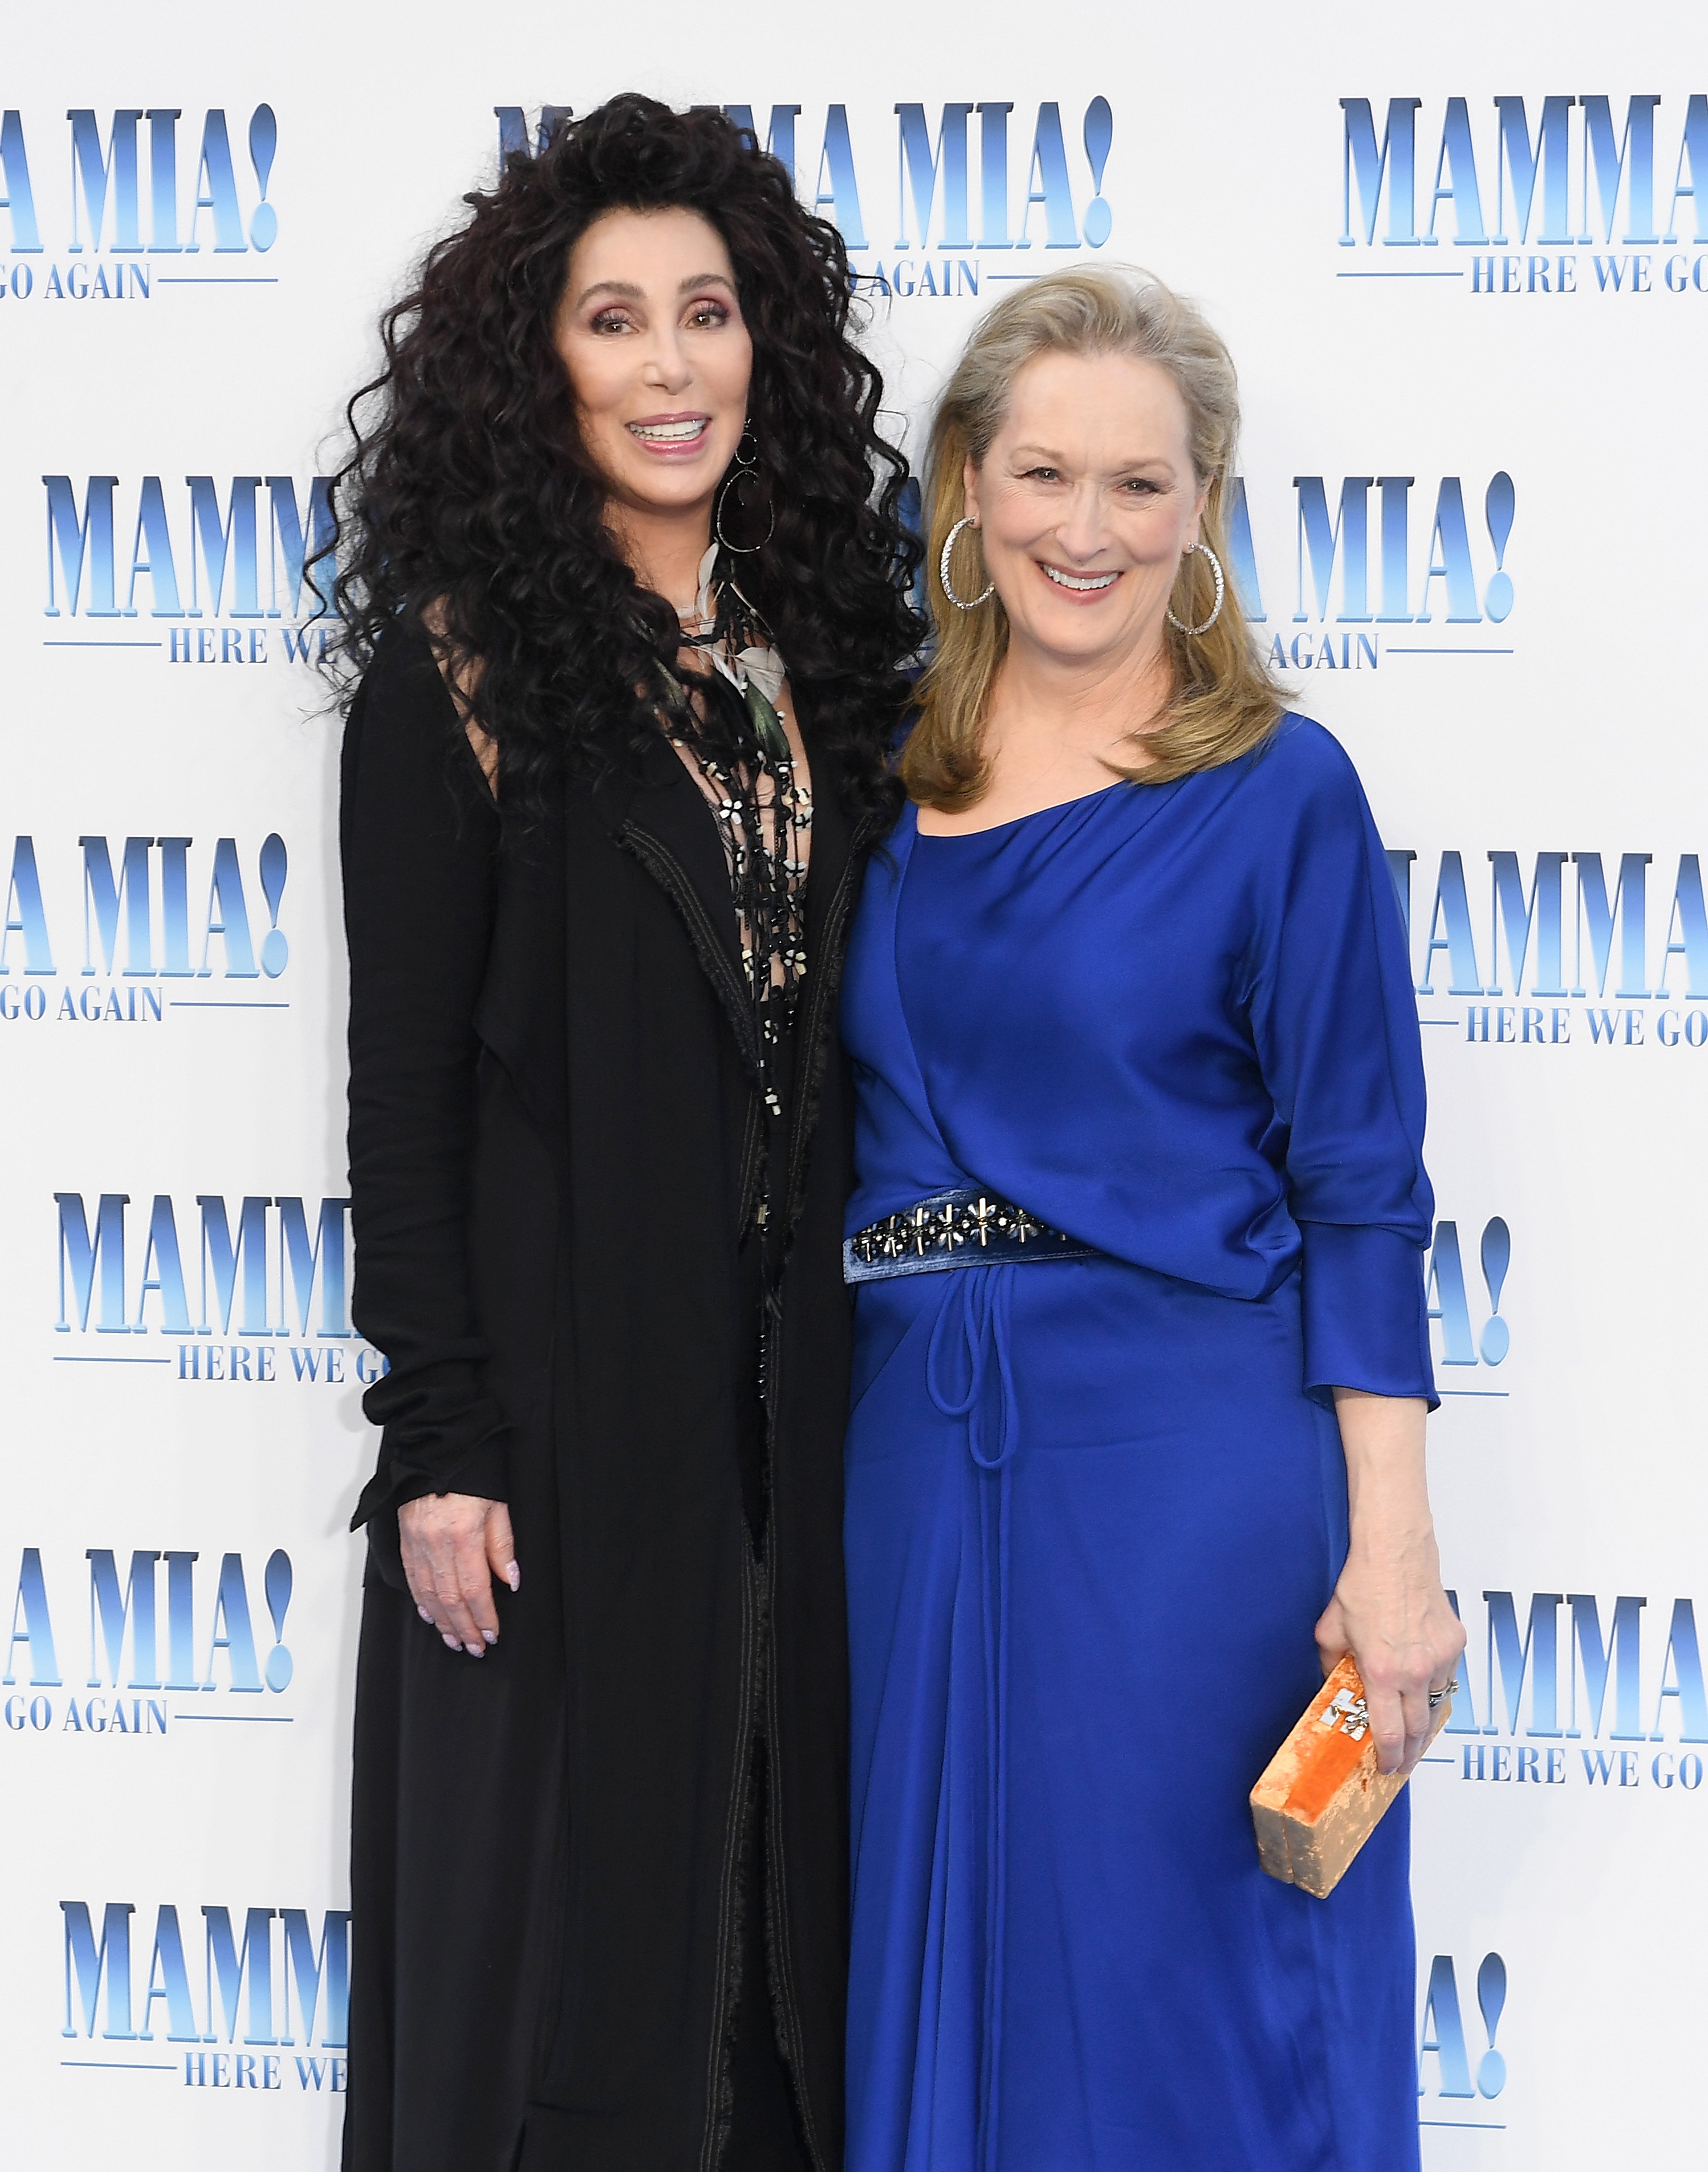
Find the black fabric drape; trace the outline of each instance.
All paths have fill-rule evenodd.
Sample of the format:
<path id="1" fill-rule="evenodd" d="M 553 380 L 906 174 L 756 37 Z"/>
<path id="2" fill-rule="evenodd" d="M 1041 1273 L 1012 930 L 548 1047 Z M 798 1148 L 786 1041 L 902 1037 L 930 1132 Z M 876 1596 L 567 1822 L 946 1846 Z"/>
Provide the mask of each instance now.
<path id="1" fill-rule="evenodd" d="M 757 1273 L 739 1241 L 765 1137 L 729 990 L 740 962 L 723 856 L 705 802 L 663 739 L 640 782 L 565 788 L 559 816 L 518 841 L 504 833 L 425 644 L 398 636 L 375 659 L 346 733 L 342 839 L 351 967 L 351 1168 L 357 1325 L 392 1362 L 366 1407 L 384 1429 L 377 1473 L 362 1498 L 369 1546 L 357 1692 L 352 2041 L 344 2162 L 354 2172 L 712 2172 L 748 2114 L 739 2077 L 787 2071 L 803 2163 L 838 2167 L 846 1911 L 846 1675 L 839 1518 L 849 1316 L 838 1248 L 849 1173 L 850 1095 L 834 1041 L 835 987 L 861 860 L 827 761 L 814 762 L 815 816 L 807 903 L 809 973 L 796 1025 L 792 1105 L 777 1155 L 772 1406 L 768 1422 L 751 1392 Z M 502 1638 L 482 1661 L 448 1652 L 415 1615 L 397 1559 L 396 1505 L 427 1490 L 483 1492 L 510 1503 L 523 1588 L 498 1593 Z M 768 2068 L 753 2030 L 755 1954 L 767 1974 L 760 2009 L 782 2067 Z"/>

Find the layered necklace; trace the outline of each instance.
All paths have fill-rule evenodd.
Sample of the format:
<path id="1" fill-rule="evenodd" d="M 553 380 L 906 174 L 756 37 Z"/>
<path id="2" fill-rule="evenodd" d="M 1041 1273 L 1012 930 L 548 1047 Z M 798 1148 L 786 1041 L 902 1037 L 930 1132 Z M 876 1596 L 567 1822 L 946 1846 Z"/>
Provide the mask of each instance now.
<path id="1" fill-rule="evenodd" d="M 713 586 L 716 544 L 700 562 L 698 594 L 692 614 L 682 614 L 682 646 L 701 653 L 709 669 L 698 675 L 663 672 L 669 695 L 663 717 L 664 730 L 696 776 L 717 821 L 731 884 L 747 988 L 754 1014 L 764 1105 L 773 1120 L 783 1115 L 777 1073 L 780 1046 L 792 1021 L 807 970 L 805 884 L 812 809 L 810 788 L 800 779 L 779 703 L 786 669 L 759 614 L 729 582 Z"/>

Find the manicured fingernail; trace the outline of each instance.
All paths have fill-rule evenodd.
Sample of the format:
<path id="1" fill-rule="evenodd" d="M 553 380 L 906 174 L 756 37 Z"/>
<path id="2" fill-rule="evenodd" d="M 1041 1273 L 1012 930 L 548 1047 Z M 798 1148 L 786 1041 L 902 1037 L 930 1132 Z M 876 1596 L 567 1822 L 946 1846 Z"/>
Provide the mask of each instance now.
<path id="1" fill-rule="evenodd" d="M 513 1594 L 519 1589 L 520 1572 L 518 1564 L 513 1560 L 508 1566 L 504 1572 L 505 1578 Z"/>
<path id="2" fill-rule="evenodd" d="M 448 1632 L 442 1632 L 443 1642 L 451 1650 L 455 1651 L 461 1648 L 458 1638 Z"/>
<path id="3" fill-rule="evenodd" d="M 431 1623 L 432 1619 L 430 1610 L 422 1606 L 418 1606 L 417 1611 L 421 1619 L 425 1622 Z"/>
<path id="4" fill-rule="evenodd" d="M 498 1632 L 495 1631 L 482 1631 L 482 1636 L 485 1644 L 489 1647 L 496 1643 Z"/>
<path id="5" fill-rule="evenodd" d="M 481 1658 L 485 1656 L 485 1648 L 483 1644 L 470 1642 L 463 1647 L 470 1656 Z"/>

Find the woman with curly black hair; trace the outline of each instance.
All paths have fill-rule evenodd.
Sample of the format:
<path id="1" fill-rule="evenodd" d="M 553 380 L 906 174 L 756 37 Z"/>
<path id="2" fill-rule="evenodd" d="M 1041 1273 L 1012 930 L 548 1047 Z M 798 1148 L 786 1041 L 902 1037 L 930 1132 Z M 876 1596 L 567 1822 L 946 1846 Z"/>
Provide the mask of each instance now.
<path id="1" fill-rule="evenodd" d="M 850 1115 L 834 1019 L 846 932 L 866 852 L 894 810 L 886 761 L 919 632 L 907 599 L 916 553 L 897 517 L 905 470 L 876 431 L 880 380 L 849 337 L 851 277 L 839 236 L 798 206 L 786 170 L 720 115 L 623 96 L 516 158 L 384 323 L 385 368 L 351 406 L 356 450 L 338 480 L 340 608 L 353 675 L 344 756 L 342 851 L 351 968 L 350 1154 L 358 1325 L 390 1363 L 364 1405 L 384 1437 L 355 1519 L 369 1535 L 357 1696 L 352 1892 L 357 1927 L 345 2164 L 358 2171 L 835 2172 L 841 2163 L 846 1708 L 839 1509 L 849 1320 L 839 1258 Z"/>

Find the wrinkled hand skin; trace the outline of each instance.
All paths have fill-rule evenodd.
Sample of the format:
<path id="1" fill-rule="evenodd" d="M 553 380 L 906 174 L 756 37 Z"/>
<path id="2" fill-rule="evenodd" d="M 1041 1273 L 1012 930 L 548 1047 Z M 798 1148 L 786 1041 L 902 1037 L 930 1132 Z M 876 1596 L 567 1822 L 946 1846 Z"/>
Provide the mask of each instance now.
<path id="1" fill-rule="evenodd" d="M 400 1556 L 409 1588 L 422 1618 L 440 1634 L 447 1646 L 480 1659 L 497 1640 L 500 1626 L 492 1593 L 492 1578 L 500 1577 L 513 1592 L 520 1583 L 508 1505 L 479 1497 L 452 1493 L 427 1496 L 404 1505 L 398 1512 Z"/>
<path id="2" fill-rule="evenodd" d="M 1383 1397 L 1337 1387 L 1335 1401 L 1348 1470 L 1351 1542 L 1346 1562 L 1314 1632 L 1324 1675 L 1350 1652 L 1362 1677 L 1380 1771 L 1410 1776 L 1427 1745 L 1432 1717 L 1428 1699 L 1453 1680 L 1467 1639 L 1444 1590 L 1427 1496 L 1424 1448 L 1426 1406 L 1418 1399 Z"/>

